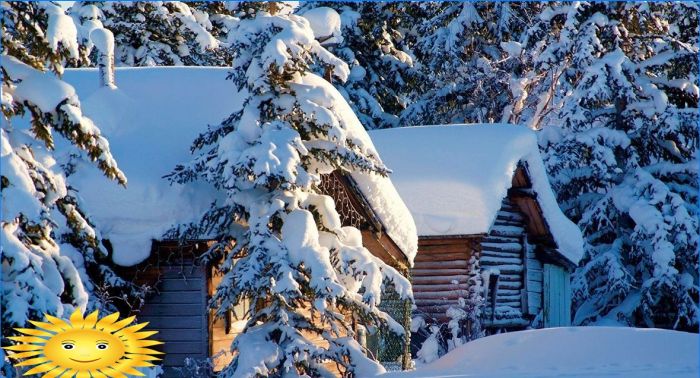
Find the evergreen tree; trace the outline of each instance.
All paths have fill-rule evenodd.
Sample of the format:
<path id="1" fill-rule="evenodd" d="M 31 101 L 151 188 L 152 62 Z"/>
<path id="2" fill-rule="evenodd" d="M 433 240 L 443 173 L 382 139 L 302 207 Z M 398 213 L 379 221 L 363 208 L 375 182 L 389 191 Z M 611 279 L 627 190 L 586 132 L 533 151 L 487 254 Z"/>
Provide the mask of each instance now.
<path id="1" fill-rule="evenodd" d="M 311 13 L 320 8 L 329 8 L 334 10 L 341 16 L 341 38 L 337 38 L 326 47 L 350 66 L 350 73 L 348 80 L 343 83 L 334 83 L 348 101 L 366 129 L 388 128 L 398 126 L 398 116 L 410 101 L 408 97 L 413 89 L 420 84 L 418 73 L 414 66 L 414 60 L 407 44 L 406 33 L 413 20 L 417 19 L 421 8 L 415 4 L 387 2 L 359 2 L 353 3 L 331 2 L 309 2 L 299 9 L 297 13 L 312 18 L 319 15 Z"/>
<path id="2" fill-rule="evenodd" d="M 333 361 L 344 374 L 370 375 L 382 370 L 381 366 L 369 360 L 353 337 L 355 332 L 347 320 L 350 315 L 364 326 L 385 328 L 392 333 L 403 333 L 401 326 L 377 308 L 383 291 L 394 288 L 402 298 L 410 297 L 410 286 L 405 278 L 362 247 L 359 230 L 342 226 L 332 198 L 319 194 L 320 175 L 336 170 L 381 175 L 388 173 L 348 105 L 329 83 L 308 71 L 313 62 L 325 64 L 337 79 L 346 80 L 349 67 L 317 43 L 307 19 L 282 12 L 273 14 L 260 10 L 251 18 L 242 19 L 229 35 L 235 55 L 231 78 L 245 98 L 242 108 L 195 140 L 192 151 L 198 153 L 193 161 L 176 169 L 171 178 L 180 183 L 204 178 L 226 194 L 226 203 L 215 204 L 200 223 L 181 233 L 182 237 L 207 234 L 215 237 L 218 242 L 204 258 L 217 263 L 224 276 L 211 301 L 219 317 L 242 300 L 251 302 L 247 324 L 233 343 L 234 360 L 223 372 L 223 376 L 275 376 L 298 375 L 321 376 L 328 374 L 323 362 Z M 325 344 L 312 343 L 311 338 L 323 339 Z"/>
<path id="3" fill-rule="evenodd" d="M 588 245 L 581 267 L 573 277 L 575 324 L 586 324 L 606 320 L 637 326 L 650 326 L 698 330 L 698 257 L 697 184 L 698 112 L 697 9 L 690 3 L 557 3 L 544 10 L 524 39 L 525 62 L 529 69 L 522 77 L 523 105 L 515 117 L 536 129 L 542 129 L 541 142 L 551 180 L 564 210 L 583 229 Z"/>
<path id="4" fill-rule="evenodd" d="M 82 8 L 94 6 L 98 9 L 102 24 L 114 34 L 116 48 L 115 52 L 116 64 L 123 66 L 162 66 L 183 65 L 226 66 L 230 65 L 230 51 L 226 50 L 227 44 L 212 35 L 213 26 L 208 14 L 201 9 L 193 9 L 184 2 L 174 1 L 138 1 L 132 2 L 88 1 L 86 2 L 77 2 L 71 7 L 71 12 L 85 18 L 85 13 Z M 217 34 L 221 35 L 219 28 Z"/>
<path id="5" fill-rule="evenodd" d="M 69 174 L 55 153 L 54 132 L 58 134 L 86 158 L 92 160 L 107 177 L 126 186 L 126 180 L 110 153 L 107 141 L 100 135 L 100 131 L 81 111 L 80 103 L 73 88 L 58 77 L 67 63 L 75 64 L 85 58 L 78 45 L 77 28 L 60 7 L 52 3 L 26 2 L 4 2 L 2 6 L 2 53 L 0 60 L 2 76 L 2 104 L 3 119 L 0 140 L 0 156 L 2 160 L 1 190 L 3 210 L 0 225 L 2 229 L 2 290 L 0 301 L 3 336 L 11 333 L 12 328 L 29 326 L 28 320 L 42 319 L 45 313 L 60 317 L 72 312 L 74 308 L 97 309 L 112 308 L 111 296 L 125 294 L 140 295 L 138 290 L 118 277 L 111 268 L 107 250 L 102 245 L 99 232 L 91 224 L 76 195 L 67 182 Z M 14 375 L 3 351 L 2 369 L 7 377 Z M 10 341 L 3 337 L 3 344 Z"/>
<path id="6" fill-rule="evenodd" d="M 518 94 L 510 90 L 513 73 L 518 74 L 521 68 L 519 59 L 510 59 L 510 55 L 519 55 L 518 38 L 542 5 L 535 3 L 485 2 L 446 2 L 434 4 L 426 9 L 427 18 L 417 26 L 414 50 L 423 72 L 422 78 L 430 83 L 401 115 L 401 124 L 408 125 L 462 123 L 488 123 L 508 121 L 509 105 Z"/>

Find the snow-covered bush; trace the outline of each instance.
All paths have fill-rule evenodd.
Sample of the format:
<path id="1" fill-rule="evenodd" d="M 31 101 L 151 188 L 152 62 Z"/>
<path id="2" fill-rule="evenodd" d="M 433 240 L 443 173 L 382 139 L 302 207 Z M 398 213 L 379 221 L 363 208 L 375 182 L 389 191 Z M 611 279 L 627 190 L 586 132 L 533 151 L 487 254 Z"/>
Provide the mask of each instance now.
<path id="1" fill-rule="evenodd" d="M 193 144 L 194 161 L 176 168 L 170 179 L 182 183 L 204 178 L 227 196 L 225 203 L 216 203 L 200 222 L 180 236 L 209 235 L 218 241 L 204 258 L 217 263 L 224 275 L 211 300 L 218 317 L 244 299 L 251 302 L 244 331 L 233 341 L 234 360 L 223 372 L 224 376 L 326 375 L 329 369 L 323 363 L 333 362 L 341 372 L 365 376 L 383 371 L 382 367 L 368 358 L 356 340 L 349 316 L 365 327 L 380 327 L 393 333 L 403 334 L 403 328 L 378 308 L 384 291 L 394 290 L 404 299 L 411 298 L 410 285 L 406 279 L 363 247 L 359 230 L 342 226 L 333 199 L 318 192 L 321 175 L 337 170 L 344 172 L 362 171 L 369 174 L 384 175 L 388 172 L 348 105 L 330 83 L 308 71 L 310 64 L 324 64 L 337 79 L 344 80 L 348 77 L 348 66 L 320 45 L 305 18 L 290 14 L 259 11 L 255 17 L 241 20 L 229 34 L 229 41 L 235 54 L 230 77 L 244 97 L 243 106 L 220 124 L 200 135 Z M 324 342 L 311 342 L 315 338 Z"/>
<path id="2" fill-rule="evenodd" d="M 60 7 L 51 3 L 27 2 L 4 2 L 2 6 L 2 53 L 0 60 L 2 75 L 2 104 L 3 119 L 0 137 L 2 216 L 2 291 L 0 299 L 2 334 L 10 333 L 13 327 L 28 326 L 28 320 L 43 318 L 45 313 L 61 316 L 75 308 L 111 309 L 111 296 L 124 294 L 139 295 L 137 290 L 114 273 L 99 232 L 90 222 L 76 193 L 69 185 L 71 169 L 68 163 L 69 156 L 90 160 L 110 179 L 126 186 L 126 178 L 111 155 L 107 141 L 90 119 L 82 114 L 80 103 L 73 87 L 62 81 L 55 73 L 61 73 L 66 60 L 81 60 L 75 23 Z M 3 357 L 3 369 L 11 376 L 8 363 Z M 2 343 L 10 342 L 3 336 Z M 61 139 L 53 139 L 56 133 Z"/>

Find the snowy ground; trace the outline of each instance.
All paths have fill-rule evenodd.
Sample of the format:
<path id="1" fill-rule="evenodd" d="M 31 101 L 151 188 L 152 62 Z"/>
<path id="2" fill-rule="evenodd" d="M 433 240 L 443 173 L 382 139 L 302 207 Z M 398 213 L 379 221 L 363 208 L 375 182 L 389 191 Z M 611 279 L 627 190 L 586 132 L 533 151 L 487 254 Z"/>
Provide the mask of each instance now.
<path id="1" fill-rule="evenodd" d="M 602 327 L 571 327 L 515 332 L 487 337 L 464 345 L 431 364 L 422 366 L 411 372 L 385 374 L 381 378 L 440 377 L 615 377 L 619 378 L 636 377 L 698 377 L 700 372 L 698 361 L 698 335 L 668 330 Z"/>

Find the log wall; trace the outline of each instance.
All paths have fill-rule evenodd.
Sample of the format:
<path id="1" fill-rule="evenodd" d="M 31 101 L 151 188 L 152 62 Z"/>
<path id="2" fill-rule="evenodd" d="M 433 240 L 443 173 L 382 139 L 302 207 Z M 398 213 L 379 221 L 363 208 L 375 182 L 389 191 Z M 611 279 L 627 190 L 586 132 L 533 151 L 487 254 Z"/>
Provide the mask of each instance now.
<path id="1" fill-rule="evenodd" d="M 489 233 L 481 242 L 481 256 L 480 263 L 482 272 L 490 272 L 487 276 L 496 281 L 495 292 L 486 292 L 485 324 L 500 327 L 514 327 L 529 323 L 524 316 L 524 297 L 526 291 L 524 279 L 526 267 L 525 260 L 524 237 L 526 230 L 526 218 L 519 208 L 510 198 L 506 197 L 503 201 L 501 209 L 497 213 L 496 219 Z M 484 286 L 488 289 L 489 283 L 484 281 Z"/>
<path id="2" fill-rule="evenodd" d="M 468 278 L 468 261 L 478 247 L 478 238 L 468 237 L 447 237 L 443 238 L 420 238 L 418 252 L 413 264 L 412 277 L 414 296 L 419 314 L 423 314 L 441 321 L 446 320 L 445 311 L 451 306 L 455 305 L 459 298 L 467 296 Z"/>

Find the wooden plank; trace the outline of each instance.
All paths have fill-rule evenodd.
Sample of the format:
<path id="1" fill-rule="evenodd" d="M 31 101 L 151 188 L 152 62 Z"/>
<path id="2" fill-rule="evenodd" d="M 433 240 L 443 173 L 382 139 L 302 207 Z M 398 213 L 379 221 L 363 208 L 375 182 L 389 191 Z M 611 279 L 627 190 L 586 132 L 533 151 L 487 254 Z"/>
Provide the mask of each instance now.
<path id="1" fill-rule="evenodd" d="M 468 261 L 467 257 L 468 257 L 466 253 L 448 253 L 432 254 L 418 253 L 413 261 L 420 262 L 445 261 Z"/>
<path id="2" fill-rule="evenodd" d="M 177 341 L 167 341 L 163 346 L 162 350 L 167 354 L 178 354 L 201 355 L 202 345 L 202 341 L 189 341 L 185 342 Z"/>
<path id="3" fill-rule="evenodd" d="M 418 302 L 423 303 L 422 300 L 433 299 L 448 299 L 455 300 L 459 298 L 465 297 L 468 295 L 468 291 L 464 290 L 451 290 L 453 291 L 437 292 L 418 292 L 414 293 L 414 299 Z"/>
<path id="4" fill-rule="evenodd" d="M 480 263 L 482 266 L 487 265 L 502 265 L 500 264 L 509 265 L 522 265 L 523 262 L 521 258 L 503 257 L 481 256 Z"/>
<path id="5" fill-rule="evenodd" d="M 459 260 L 455 261 L 416 261 L 414 265 L 415 268 L 424 269 L 429 269 L 452 268 L 468 268 L 468 262 L 463 260 Z"/>
<path id="6" fill-rule="evenodd" d="M 571 326 L 571 316 L 572 318 L 571 309 L 571 299 L 570 274 L 566 270 L 562 269 L 561 276 L 562 274 L 563 286 L 562 310 L 563 312 L 562 317 L 563 321 L 562 326 Z"/>
<path id="7" fill-rule="evenodd" d="M 498 287 L 500 291 L 502 289 L 507 290 L 520 290 L 523 286 L 521 281 L 501 281 L 499 276 L 499 283 Z"/>
<path id="8" fill-rule="evenodd" d="M 428 251 L 432 252 L 449 251 L 467 251 L 471 250 L 471 243 L 451 243 L 449 244 L 433 244 L 419 245 L 418 248 L 419 251 Z"/>
<path id="9" fill-rule="evenodd" d="M 543 285 L 541 281 L 529 280 L 527 280 L 527 285 L 528 290 L 532 292 L 541 293 L 543 290 Z"/>
<path id="10" fill-rule="evenodd" d="M 164 279 L 159 282 L 157 286 L 157 291 L 161 292 L 170 291 L 200 291 L 200 288 L 204 281 L 200 278 L 195 279 L 190 279 L 186 280 L 180 279 Z"/>
<path id="11" fill-rule="evenodd" d="M 427 292 L 432 292 L 448 290 L 467 290 L 469 285 L 465 283 L 461 283 L 456 285 L 452 284 L 441 284 L 419 285 L 414 285 L 414 292 L 420 292 L 418 291 Z"/>
<path id="12" fill-rule="evenodd" d="M 168 342 L 175 341 L 201 341 L 202 336 L 200 328 L 187 329 L 181 328 L 176 329 L 159 329 L 157 334 L 153 336 L 153 338 L 161 341 L 168 340 Z M 151 329 L 149 325 L 148 329 Z"/>
<path id="13" fill-rule="evenodd" d="M 448 284 L 453 282 L 466 283 L 469 277 L 468 275 L 460 275 L 456 276 L 442 276 L 420 277 L 413 277 L 413 285 L 439 284 Z"/>
<path id="14" fill-rule="evenodd" d="M 201 301 L 202 293 L 198 291 L 176 291 L 174 292 L 162 292 L 159 294 L 148 298 L 147 301 L 150 304 L 178 304 L 195 303 Z"/>
<path id="15" fill-rule="evenodd" d="M 529 291 L 527 293 L 528 301 L 528 305 L 529 313 L 535 315 L 533 314 L 537 314 L 542 307 L 542 294 Z"/>
<path id="16" fill-rule="evenodd" d="M 411 273 L 412 277 L 423 276 L 428 276 L 439 275 L 443 276 L 452 275 L 457 275 L 468 274 L 469 271 L 466 269 L 459 269 L 442 268 L 438 269 L 413 269 Z"/>
<path id="17" fill-rule="evenodd" d="M 543 277 L 544 282 L 543 295 L 543 326 L 546 328 L 552 327 L 552 310 L 551 312 L 552 303 L 551 287 L 550 270 L 551 264 L 544 264 Z"/>
<path id="18" fill-rule="evenodd" d="M 526 261 L 529 269 L 533 271 L 541 271 L 542 267 L 542 265 L 539 261 L 530 259 L 527 259 Z"/>
<path id="19" fill-rule="evenodd" d="M 469 245 L 474 242 L 474 238 L 469 238 L 457 237 L 453 238 L 445 237 L 437 237 L 433 238 L 419 237 L 418 244 L 419 248 L 426 246 L 447 245 Z"/>
<path id="20" fill-rule="evenodd" d="M 483 239 L 482 245 L 486 243 L 519 243 L 519 237 L 513 236 L 491 236 L 491 235 Z"/>
<path id="21" fill-rule="evenodd" d="M 515 252 L 519 253 L 522 252 L 522 245 L 516 242 L 502 243 L 489 243 L 485 242 L 481 244 L 482 250 L 490 250 L 500 252 Z"/>
<path id="22" fill-rule="evenodd" d="M 149 329 L 153 330 L 180 329 L 200 329 L 203 321 L 201 316 L 145 316 L 136 318 L 140 322 L 149 321 Z"/>
<path id="23" fill-rule="evenodd" d="M 201 303 L 193 304 L 156 304 L 150 303 L 143 307 L 139 313 L 140 317 L 155 316 L 167 316 L 171 315 L 182 316 L 201 316 L 203 308 Z"/>
<path id="24" fill-rule="evenodd" d="M 495 228 L 491 230 L 490 235 L 497 236 L 513 236 L 515 237 L 520 236 L 525 230 L 523 229 L 525 228 L 512 226 L 513 227 L 503 227 Z"/>

